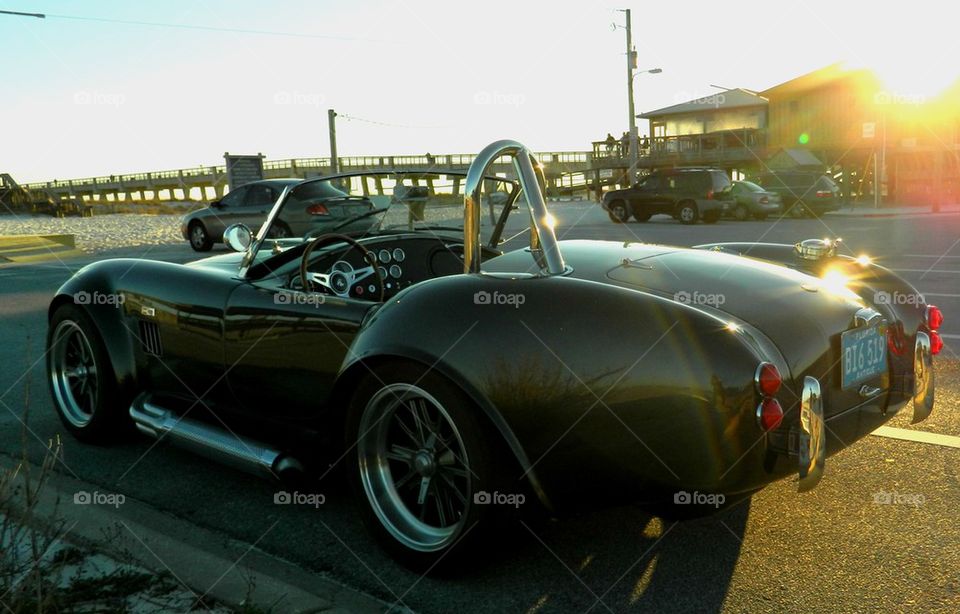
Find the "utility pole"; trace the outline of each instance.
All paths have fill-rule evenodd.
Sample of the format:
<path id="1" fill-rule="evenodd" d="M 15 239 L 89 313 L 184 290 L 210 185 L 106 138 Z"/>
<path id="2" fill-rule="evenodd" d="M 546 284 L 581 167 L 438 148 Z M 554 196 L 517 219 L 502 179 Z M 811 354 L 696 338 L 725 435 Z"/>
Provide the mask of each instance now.
<path id="1" fill-rule="evenodd" d="M 339 166 L 336 141 L 336 130 L 335 119 L 337 115 L 334 109 L 328 109 L 328 122 L 331 162 L 331 174 L 335 174 L 339 173 Z"/>
<path id="2" fill-rule="evenodd" d="M 626 20 L 626 49 L 628 106 L 629 122 L 629 158 L 630 166 L 628 174 L 631 185 L 635 182 L 636 170 L 638 160 L 638 135 L 636 123 L 633 84 L 634 72 L 636 65 L 636 53 L 633 48 L 632 37 L 632 22 L 630 9 L 624 9 Z"/>

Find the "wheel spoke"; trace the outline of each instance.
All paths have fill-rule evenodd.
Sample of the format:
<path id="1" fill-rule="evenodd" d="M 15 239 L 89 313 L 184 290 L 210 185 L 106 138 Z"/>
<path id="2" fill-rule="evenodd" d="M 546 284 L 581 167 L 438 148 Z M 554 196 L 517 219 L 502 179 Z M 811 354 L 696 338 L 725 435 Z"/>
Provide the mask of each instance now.
<path id="1" fill-rule="evenodd" d="M 395 482 L 395 487 L 397 491 L 400 491 L 403 487 L 407 485 L 414 476 L 418 475 L 418 473 L 415 469 L 411 469 L 410 471 L 399 480 Z"/>
<path id="2" fill-rule="evenodd" d="M 466 504 L 466 497 L 457 486 L 452 478 L 448 474 L 442 471 L 439 474 L 446 485 L 445 490 L 451 491 L 462 504 Z"/>
<path id="3" fill-rule="evenodd" d="M 408 465 L 412 464 L 412 461 L 415 454 L 415 450 L 394 443 L 386 454 L 388 459 L 406 463 Z"/>
<path id="4" fill-rule="evenodd" d="M 440 526 L 444 527 L 447 526 L 446 515 L 444 508 L 446 499 L 445 497 L 439 496 L 439 491 L 434 498 L 436 505 Z"/>
<path id="5" fill-rule="evenodd" d="M 431 482 L 431 478 L 424 475 L 421 479 L 418 496 L 417 503 L 422 506 L 425 502 L 428 494 Z"/>
<path id="6" fill-rule="evenodd" d="M 412 442 L 418 446 L 423 445 L 423 440 L 419 438 L 418 434 L 408 425 L 407 425 L 399 414 L 395 414 L 394 419 L 402 431 L 409 437 Z"/>

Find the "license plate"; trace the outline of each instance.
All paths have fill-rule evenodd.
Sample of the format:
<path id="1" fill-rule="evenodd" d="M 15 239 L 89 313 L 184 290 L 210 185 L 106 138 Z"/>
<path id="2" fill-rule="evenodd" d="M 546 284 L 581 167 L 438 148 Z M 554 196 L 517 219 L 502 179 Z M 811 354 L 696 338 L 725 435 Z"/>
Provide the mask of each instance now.
<path id="1" fill-rule="evenodd" d="M 886 372 L 887 368 L 887 349 L 886 326 L 880 325 L 846 331 L 841 335 L 842 369 L 842 388 L 847 389 L 874 378 Z"/>

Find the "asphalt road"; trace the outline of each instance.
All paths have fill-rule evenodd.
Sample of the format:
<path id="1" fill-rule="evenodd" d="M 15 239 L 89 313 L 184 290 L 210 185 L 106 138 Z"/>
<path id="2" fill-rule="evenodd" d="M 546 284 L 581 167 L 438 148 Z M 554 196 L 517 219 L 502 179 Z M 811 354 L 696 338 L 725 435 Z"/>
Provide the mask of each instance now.
<path id="1" fill-rule="evenodd" d="M 322 508 L 273 505 L 275 486 L 173 448 L 141 440 L 110 448 L 83 445 L 67 437 L 63 470 L 108 492 L 118 492 L 278 555 L 384 599 L 423 612 L 527 612 L 657 610 L 709 612 L 714 611 L 960 611 L 960 449 L 871 436 L 829 460 L 825 478 L 815 491 L 798 495 L 790 480 L 776 483 L 735 508 L 709 518 L 678 524 L 666 523 L 630 505 L 527 526 L 489 564 L 452 579 L 422 578 L 397 566 L 374 545 L 359 523 L 356 507 L 341 489 L 331 486 Z M 946 349 L 937 360 L 938 396 L 934 415 L 915 429 L 960 437 L 960 215 L 735 222 L 685 227 L 665 218 L 614 226 L 596 206 L 561 204 L 553 207 L 561 237 L 643 241 L 685 245 L 725 240 L 791 242 L 810 237 L 842 236 L 853 253 L 866 253 L 900 272 L 944 312 Z M 33 459 L 39 458 L 44 442 L 64 431 L 54 414 L 44 380 L 45 308 L 54 291 L 82 262 L 0 267 L 0 452 L 16 455 L 20 447 L 24 406 L 29 406 L 27 439 Z M 195 257 L 185 245 L 153 248 L 147 256 L 181 263 Z M 896 493 L 893 504 L 876 503 L 878 493 Z M 909 429 L 908 415 L 899 415 L 890 425 Z M 131 249 L 122 255 L 140 255 L 146 250 Z"/>

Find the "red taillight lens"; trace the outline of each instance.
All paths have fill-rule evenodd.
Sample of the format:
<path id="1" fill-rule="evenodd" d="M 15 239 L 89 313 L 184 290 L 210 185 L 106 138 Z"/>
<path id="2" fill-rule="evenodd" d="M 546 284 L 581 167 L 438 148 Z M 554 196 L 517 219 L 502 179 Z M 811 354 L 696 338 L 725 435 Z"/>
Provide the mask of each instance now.
<path id="1" fill-rule="evenodd" d="M 821 198 L 825 198 L 830 197 L 834 194 L 831 191 L 827 190 L 820 190 L 816 192 L 816 197 Z"/>
<path id="2" fill-rule="evenodd" d="M 771 363 L 765 362 L 758 367 L 756 378 L 756 384 L 759 392 L 765 396 L 773 396 L 778 392 L 782 384 L 782 378 L 776 366 Z"/>
<path id="3" fill-rule="evenodd" d="M 714 192 L 712 189 L 707 191 L 706 198 L 708 200 L 712 200 L 714 196 Z"/>
<path id="4" fill-rule="evenodd" d="M 944 344 L 941 337 L 939 333 L 933 330 L 930 334 L 931 354 L 938 355 L 942 351 Z"/>
<path id="5" fill-rule="evenodd" d="M 329 215 L 329 211 L 324 204 L 317 203 L 306 208 L 307 213 L 311 215 Z"/>
<path id="6" fill-rule="evenodd" d="M 761 426 L 765 431 L 769 431 L 778 427 L 783 419 L 784 413 L 779 401 L 773 398 L 764 398 L 759 407 L 759 421 Z"/>
<path id="7" fill-rule="evenodd" d="M 942 326 L 943 320 L 943 315 L 940 309 L 933 305 L 927 306 L 925 319 L 927 325 L 931 331 L 936 331 Z"/>

